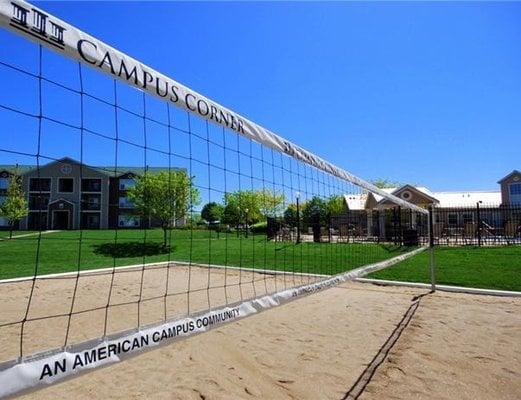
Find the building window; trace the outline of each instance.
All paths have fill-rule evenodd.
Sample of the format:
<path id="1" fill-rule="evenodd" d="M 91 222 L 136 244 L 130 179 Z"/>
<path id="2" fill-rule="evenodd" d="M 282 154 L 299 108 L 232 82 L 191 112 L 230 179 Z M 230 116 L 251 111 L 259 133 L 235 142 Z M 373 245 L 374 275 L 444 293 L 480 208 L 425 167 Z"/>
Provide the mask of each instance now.
<path id="1" fill-rule="evenodd" d="M 0 196 L 0 206 L 5 203 L 5 202 L 7 198 L 6 196 Z"/>
<path id="2" fill-rule="evenodd" d="M 86 229 L 99 229 L 100 227 L 100 213 L 82 213 L 82 227 Z"/>
<path id="3" fill-rule="evenodd" d="M 450 226 L 454 226 L 458 225 L 458 214 L 456 213 L 449 213 L 448 216 L 448 223 Z"/>
<path id="4" fill-rule="evenodd" d="M 29 190 L 35 192 L 50 192 L 51 188 L 51 179 L 49 178 L 31 178 L 30 181 Z"/>
<path id="5" fill-rule="evenodd" d="M 521 204 L 521 183 L 512 183 L 514 184 L 510 184 L 509 188 L 510 198 L 510 203 L 513 204 L 517 204 L 515 205 Z"/>
<path id="6" fill-rule="evenodd" d="M 32 210 L 46 210 L 48 206 L 49 202 L 50 195 L 48 194 L 29 194 L 29 209 Z"/>
<path id="7" fill-rule="evenodd" d="M 119 198 L 119 207 L 122 208 L 134 208 L 135 206 L 133 202 L 127 197 L 126 196 L 122 196 L 120 197 Z"/>
<path id="8" fill-rule="evenodd" d="M 8 183 L 9 179 L 6 177 L 0 177 L 0 190 L 6 190 L 8 187 Z"/>
<path id="9" fill-rule="evenodd" d="M 511 184 L 510 187 L 510 194 L 513 195 L 521 195 L 521 183 L 517 183 L 515 184 Z"/>
<path id="10" fill-rule="evenodd" d="M 59 178 L 59 182 L 58 183 L 59 189 L 58 191 L 62 193 L 72 193 L 74 190 L 74 179 L 72 178 Z"/>
<path id="11" fill-rule="evenodd" d="M 101 195 L 91 194 L 82 194 L 81 200 L 82 206 L 82 210 L 95 211 L 100 210 L 101 208 Z"/>
<path id="12" fill-rule="evenodd" d="M 135 215 L 119 215 L 118 222 L 119 227 L 139 227 L 140 225 L 140 217 Z"/>
<path id="13" fill-rule="evenodd" d="M 463 224 L 473 223 L 473 214 L 471 213 L 464 213 L 462 217 L 463 217 Z"/>
<path id="14" fill-rule="evenodd" d="M 82 191 L 85 192 L 101 192 L 101 179 L 82 179 Z"/>
<path id="15" fill-rule="evenodd" d="M 119 189 L 122 190 L 127 190 L 135 186 L 136 183 L 134 178 L 122 178 L 120 179 L 119 180 Z"/>
<path id="16" fill-rule="evenodd" d="M 498 227 L 502 226 L 501 218 L 501 214 L 493 211 L 488 211 L 490 212 L 482 212 L 480 215 L 482 223 L 492 226 Z"/>

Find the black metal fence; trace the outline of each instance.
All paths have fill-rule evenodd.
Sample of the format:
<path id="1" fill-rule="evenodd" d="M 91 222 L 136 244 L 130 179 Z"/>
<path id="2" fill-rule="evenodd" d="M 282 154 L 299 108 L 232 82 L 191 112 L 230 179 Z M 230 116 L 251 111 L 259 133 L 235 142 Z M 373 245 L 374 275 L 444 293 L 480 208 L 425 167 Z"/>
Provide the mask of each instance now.
<path id="1" fill-rule="evenodd" d="M 438 245 L 451 246 L 471 245 L 478 246 L 521 245 L 521 205 L 499 206 L 489 206 L 478 203 L 472 207 L 444 208 L 433 208 L 433 233 L 434 243 Z"/>
<path id="2" fill-rule="evenodd" d="M 348 211 L 343 214 L 330 216 L 324 220 L 313 223 L 300 222 L 289 224 L 282 219 L 269 219 L 268 224 L 268 235 L 272 240 L 289 241 L 341 242 L 383 242 L 409 246 L 429 244 L 429 215 L 395 207 L 382 210 L 362 210 Z M 479 246 L 521 245 L 521 205 L 499 206 L 491 206 L 478 203 L 474 207 L 432 208 L 432 233 L 434 245 L 447 246 L 462 246 L 466 245 Z"/>

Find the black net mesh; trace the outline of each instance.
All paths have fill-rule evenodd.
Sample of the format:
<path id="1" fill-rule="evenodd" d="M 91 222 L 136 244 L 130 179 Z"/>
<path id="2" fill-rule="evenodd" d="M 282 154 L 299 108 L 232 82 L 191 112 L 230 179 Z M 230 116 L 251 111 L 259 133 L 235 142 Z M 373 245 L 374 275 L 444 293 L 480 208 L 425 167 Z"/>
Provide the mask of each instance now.
<path id="1" fill-rule="evenodd" d="M 3 130 L 0 146 L 0 170 L 14 188 L 18 184 L 25 214 L 6 226 L 0 242 L 0 342 L 0 360 L 5 361 L 164 321 L 176 319 L 324 279 L 329 276 L 404 254 L 427 242 L 427 220 L 423 213 L 398 207 L 390 201 L 378 208 L 384 198 L 235 132 L 209 122 L 98 72 L 4 31 L 1 39 L 20 42 L 3 52 L 0 61 L 0 114 Z"/>

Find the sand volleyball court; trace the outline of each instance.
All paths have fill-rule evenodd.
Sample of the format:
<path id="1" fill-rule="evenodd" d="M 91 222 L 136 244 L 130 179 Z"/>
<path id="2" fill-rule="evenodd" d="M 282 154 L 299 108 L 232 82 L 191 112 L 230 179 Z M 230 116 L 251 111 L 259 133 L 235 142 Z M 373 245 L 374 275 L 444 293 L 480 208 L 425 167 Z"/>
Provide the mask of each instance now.
<path id="1" fill-rule="evenodd" d="M 347 283 L 190 338 L 139 355 L 130 359 L 20 397 L 26 399 L 151 399 L 344 399 L 455 399 L 520 399 L 521 393 L 521 299 L 442 293 L 429 294 L 421 289 L 382 287 L 363 283 Z M 201 268 L 178 265 L 167 268 L 161 266 L 145 270 L 141 297 L 152 299 L 141 304 L 141 322 L 155 322 L 164 317 L 164 300 L 155 296 L 165 291 L 165 278 L 170 274 L 166 310 L 168 317 L 185 314 L 190 301 L 191 312 L 222 303 L 230 302 L 317 279 L 306 276 L 276 276 L 242 271 Z M 44 317 L 68 312 L 74 288 L 74 278 L 37 280 L 30 317 L 37 319 L 27 324 L 24 343 L 28 352 L 61 345 L 67 316 Z M 99 335 L 104 323 L 105 307 L 111 274 L 102 273 L 80 277 L 71 325 L 70 341 L 77 342 Z M 108 330 L 113 332 L 137 325 L 137 305 L 131 301 L 140 298 L 139 269 L 114 274 L 113 293 L 108 313 Z M 15 282 L 0 285 L 0 296 L 3 305 L 2 322 L 19 318 L 31 282 Z M 19 346 L 19 328 L 16 324 L 2 327 L 0 349 L 3 357 L 16 356 Z M 185 294 L 189 277 L 191 290 L 190 298 Z M 224 292 L 224 278 L 228 286 Z"/>

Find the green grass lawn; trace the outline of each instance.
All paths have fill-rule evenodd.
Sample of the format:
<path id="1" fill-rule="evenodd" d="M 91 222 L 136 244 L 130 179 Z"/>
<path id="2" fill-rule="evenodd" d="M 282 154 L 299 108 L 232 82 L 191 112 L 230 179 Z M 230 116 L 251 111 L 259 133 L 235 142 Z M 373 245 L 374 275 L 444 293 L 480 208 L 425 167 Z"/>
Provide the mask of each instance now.
<path id="1" fill-rule="evenodd" d="M 78 264 L 81 270 L 119 266 L 173 260 L 236 266 L 272 269 L 310 273 L 333 274 L 352 269 L 367 264 L 390 258 L 410 250 L 409 248 L 370 243 L 355 244 L 303 243 L 298 245 L 285 242 L 267 242 L 264 235 L 237 238 L 234 233 L 218 235 L 214 232 L 198 230 L 172 230 L 171 244 L 169 249 L 162 248 L 162 230 L 117 230 L 117 243 L 115 243 L 115 230 L 90 231 L 66 231 L 44 234 L 38 241 L 38 235 L 9 240 L 0 241 L 0 279 L 34 275 L 36 266 L 38 275 L 78 270 Z"/>
<path id="2" fill-rule="evenodd" d="M 521 246 L 511 246 L 507 247 L 476 247 L 436 248 L 435 252 L 436 268 L 436 279 L 439 284 L 492 289 L 521 291 Z M 392 267 L 370 274 L 368 278 L 430 283 L 429 260 L 429 252 L 424 252 Z"/>

